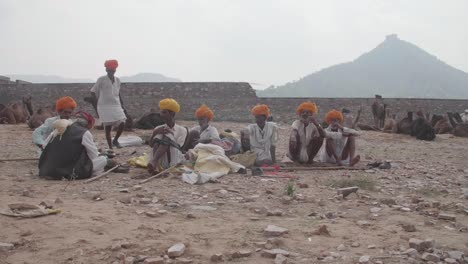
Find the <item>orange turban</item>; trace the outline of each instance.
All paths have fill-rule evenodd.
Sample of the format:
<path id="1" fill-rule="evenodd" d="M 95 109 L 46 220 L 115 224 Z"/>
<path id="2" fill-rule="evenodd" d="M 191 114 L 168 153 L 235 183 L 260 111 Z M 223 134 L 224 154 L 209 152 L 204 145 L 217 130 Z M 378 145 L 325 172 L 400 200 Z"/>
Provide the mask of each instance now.
<path id="1" fill-rule="evenodd" d="M 270 110 L 268 106 L 264 104 L 260 104 L 262 105 L 257 105 L 254 107 L 253 107 L 251 111 L 252 115 L 256 116 L 259 115 L 266 115 L 264 116 L 269 117 L 270 115 Z"/>
<path id="2" fill-rule="evenodd" d="M 112 70 L 116 70 L 116 69 L 118 66 L 118 61 L 116 60 L 106 60 L 104 64 L 105 68 L 108 69 Z"/>
<path id="3" fill-rule="evenodd" d="M 76 107 L 77 109 L 77 104 L 75 100 L 72 97 L 66 96 L 57 100 L 56 105 L 56 110 L 59 111 L 69 108 L 75 109 Z"/>
<path id="4" fill-rule="evenodd" d="M 298 108 L 297 109 L 297 114 L 299 115 L 303 112 L 301 111 L 307 110 L 313 113 L 317 113 L 318 111 L 318 109 L 315 103 L 311 102 L 305 102 L 301 104 L 300 104 Z"/>
<path id="5" fill-rule="evenodd" d="M 180 105 L 174 99 L 170 98 L 168 98 L 161 100 L 159 103 L 159 108 L 162 110 L 169 110 L 173 112 L 178 113 L 180 110 Z"/>
<path id="6" fill-rule="evenodd" d="M 341 112 L 334 109 L 333 110 L 327 113 L 326 118 L 326 123 L 329 124 L 331 123 L 331 119 L 337 119 L 341 121 L 339 122 L 343 122 L 344 118 L 342 113 Z"/>
<path id="7" fill-rule="evenodd" d="M 200 108 L 196 110 L 195 114 L 197 118 L 204 118 L 204 117 L 209 119 L 210 121 L 213 120 L 214 116 L 214 112 L 208 107 L 204 104 L 200 107 Z"/>

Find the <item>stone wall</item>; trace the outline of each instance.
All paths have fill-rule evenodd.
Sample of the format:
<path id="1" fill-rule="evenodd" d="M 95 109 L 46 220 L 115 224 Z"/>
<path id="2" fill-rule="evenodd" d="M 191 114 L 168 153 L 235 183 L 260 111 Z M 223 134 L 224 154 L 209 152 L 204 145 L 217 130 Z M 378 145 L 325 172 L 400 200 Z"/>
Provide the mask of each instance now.
<path id="1" fill-rule="evenodd" d="M 250 109 L 257 103 L 269 104 L 276 121 L 290 123 L 296 118 L 296 108 L 301 102 L 309 100 L 316 102 L 319 107 L 319 115 L 322 120 L 327 112 L 332 109 L 341 109 L 345 107 L 356 113 L 360 106 L 363 106 L 362 122 L 370 123 L 371 119 L 370 107 L 374 98 L 258 98 L 249 83 L 235 82 L 181 82 L 177 83 L 123 83 L 121 89 L 124 103 L 130 114 L 136 119 L 151 108 L 156 108 L 159 100 L 168 97 L 172 97 L 179 101 L 182 109 L 179 118 L 187 120 L 193 120 L 195 110 L 203 103 L 214 109 L 217 120 L 249 122 L 253 120 L 250 114 Z M 0 84 L 0 103 L 6 103 L 16 100 L 20 100 L 22 96 L 30 94 L 33 98 L 34 107 L 43 106 L 54 103 L 60 96 L 69 95 L 76 99 L 81 109 L 92 112 L 91 106 L 82 99 L 89 94 L 92 84 L 88 83 L 62 84 L 32 84 L 14 83 L 12 84 Z M 405 115 L 407 111 L 420 109 L 425 112 L 438 113 L 444 113 L 448 111 L 455 111 L 462 112 L 468 108 L 468 100 L 424 99 L 404 99 L 393 98 L 384 100 L 393 113 L 397 113 L 400 118 Z"/>

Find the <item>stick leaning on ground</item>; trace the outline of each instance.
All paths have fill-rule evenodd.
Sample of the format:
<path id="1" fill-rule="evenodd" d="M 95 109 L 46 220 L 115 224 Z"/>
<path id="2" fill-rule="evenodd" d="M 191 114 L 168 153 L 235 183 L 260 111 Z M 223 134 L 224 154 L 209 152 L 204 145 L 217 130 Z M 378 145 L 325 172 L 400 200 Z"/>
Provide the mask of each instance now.
<path id="1" fill-rule="evenodd" d="M 120 164 L 119 164 L 104 172 L 99 175 L 96 176 L 85 181 L 84 182 L 84 183 L 88 183 L 96 180 L 103 177 L 104 176 L 105 176 L 109 173 L 113 171 L 122 165 Z"/>
<path id="2" fill-rule="evenodd" d="M 18 161 L 35 161 L 40 159 L 38 158 L 14 158 L 12 159 L 0 159 L 0 162 Z"/>
<path id="3" fill-rule="evenodd" d="M 144 180 L 140 181 L 140 184 L 142 184 L 159 177 L 163 175 L 165 173 L 174 168 L 178 166 L 178 164 L 177 164 L 175 165 L 174 165 L 170 167 L 169 168 L 162 171 Z"/>

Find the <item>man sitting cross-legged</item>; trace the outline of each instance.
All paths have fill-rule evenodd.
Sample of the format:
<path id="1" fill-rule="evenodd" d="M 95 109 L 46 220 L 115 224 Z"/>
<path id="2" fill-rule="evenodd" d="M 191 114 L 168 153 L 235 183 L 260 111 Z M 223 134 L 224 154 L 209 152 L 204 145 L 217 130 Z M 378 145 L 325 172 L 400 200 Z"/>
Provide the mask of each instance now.
<path id="1" fill-rule="evenodd" d="M 148 166 L 148 171 L 150 174 L 154 174 L 184 161 L 185 159 L 183 152 L 188 144 L 188 129 L 175 123 L 175 116 L 180 110 L 180 105 L 173 99 L 167 98 L 159 101 L 160 115 L 166 124 L 156 127 L 153 131 L 150 142 L 152 149 Z"/>
<path id="2" fill-rule="evenodd" d="M 256 123 L 248 125 L 247 129 L 241 132 L 243 148 L 245 150 L 252 150 L 256 155 L 255 166 L 270 165 L 276 162 L 275 152 L 276 148 L 276 143 L 278 138 L 277 131 L 277 125 L 273 122 L 268 122 L 266 121 L 270 114 L 270 110 L 267 105 L 262 104 L 254 107 L 251 111 L 252 115 L 254 115 Z"/>
<path id="3" fill-rule="evenodd" d="M 316 120 L 314 116 L 318 110 L 316 104 L 311 102 L 304 102 L 298 107 L 297 112 L 300 119 L 293 122 L 292 126 L 292 130 L 289 142 L 289 151 L 287 155 L 293 162 L 305 163 L 312 164 L 314 158 L 322 146 L 325 133 L 322 127 Z"/>
<path id="4" fill-rule="evenodd" d="M 356 146 L 355 137 L 359 135 L 358 131 L 348 128 L 342 126 L 343 120 L 343 116 L 341 112 L 336 110 L 332 110 L 326 114 L 326 121 L 329 126 L 325 131 L 326 143 L 321 148 L 319 154 L 319 158 L 321 162 L 331 163 L 335 163 L 340 166 L 346 164 L 353 166 L 360 160 L 360 155 L 355 156 Z"/>

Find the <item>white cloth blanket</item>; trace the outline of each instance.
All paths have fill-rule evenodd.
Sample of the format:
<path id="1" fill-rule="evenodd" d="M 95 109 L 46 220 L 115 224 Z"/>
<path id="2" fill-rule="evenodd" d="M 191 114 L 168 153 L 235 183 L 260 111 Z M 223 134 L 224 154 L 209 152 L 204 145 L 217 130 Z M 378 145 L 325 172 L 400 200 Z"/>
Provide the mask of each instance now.
<path id="1" fill-rule="evenodd" d="M 224 150 L 219 146 L 212 144 L 205 144 L 199 143 L 193 149 L 188 152 L 192 160 L 196 160 L 193 171 L 187 170 L 183 173 L 182 178 L 183 181 L 191 184 L 202 184 L 209 181 L 213 181 L 231 172 L 238 172 L 241 168 L 246 169 L 243 165 L 232 161 L 224 154 Z"/>

